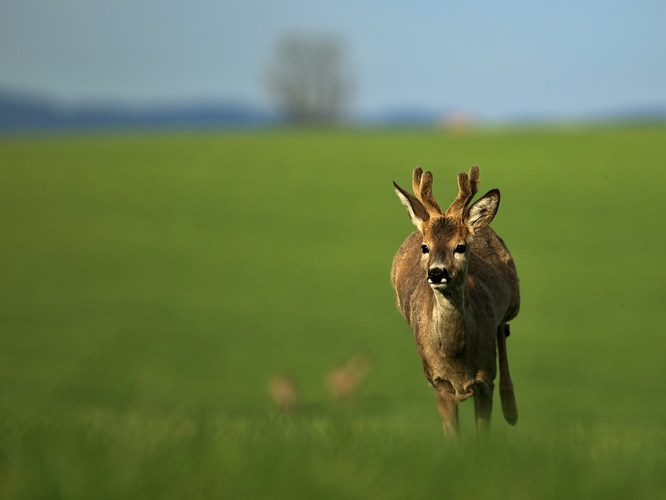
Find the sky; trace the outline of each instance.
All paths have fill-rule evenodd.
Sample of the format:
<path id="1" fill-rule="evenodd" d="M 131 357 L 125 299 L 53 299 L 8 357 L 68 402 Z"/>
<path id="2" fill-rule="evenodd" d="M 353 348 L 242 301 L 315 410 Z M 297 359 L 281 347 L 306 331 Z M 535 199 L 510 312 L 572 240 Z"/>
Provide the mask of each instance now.
<path id="1" fill-rule="evenodd" d="M 279 38 L 289 33 L 323 34 L 340 38 L 344 43 L 355 90 L 351 110 L 358 115 L 407 108 L 465 112 L 487 119 L 526 117 L 577 117 L 639 107 L 666 106 L 666 2 L 662 0 L 561 0 L 557 1 L 359 0 L 187 0 L 0 0 L 0 90 L 33 92 L 71 104 L 94 101 L 119 102 L 138 105 L 209 100 L 246 103 L 263 107 L 271 104 L 264 82 Z"/>

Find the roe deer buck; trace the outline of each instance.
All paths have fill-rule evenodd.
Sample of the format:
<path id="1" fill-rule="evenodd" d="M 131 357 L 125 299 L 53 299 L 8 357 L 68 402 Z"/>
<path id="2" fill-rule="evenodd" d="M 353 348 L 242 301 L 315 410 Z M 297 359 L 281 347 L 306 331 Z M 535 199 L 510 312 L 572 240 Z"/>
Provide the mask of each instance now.
<path id="1" fill-rule="evenodd" d="M 458 174 L 459 194 L 446 212 L 442 212 L 432 193 L 432 173 L 416 168 L 413 173 L 413 196 L 394 183 L 396 192 L 418 230 L 412 233 L 403 244 L 394 258 L 391 275 L 399 309 L 413 331 L 425 375 L 433 387 L 446 436 L 459 435 L 458 403 L 473 395 L 478 435 L 482 435 L 490 422 L 496 365 L 496 348 L 499 353 L 500 395 L 504 417 L 513 426 L 517 419 L 517 411 L 506 351 L 506 339 L 509 335 L 508 322 L 518 314 L 520 301 L 518 276 L 513 260 L 505 244 L 488 225 L 497 213 L 501 195 L 497 189 L 492 190 L 468 207 L 477 191 L 480 177 L 478 167 L 474 166 L 469 173 Z"/>

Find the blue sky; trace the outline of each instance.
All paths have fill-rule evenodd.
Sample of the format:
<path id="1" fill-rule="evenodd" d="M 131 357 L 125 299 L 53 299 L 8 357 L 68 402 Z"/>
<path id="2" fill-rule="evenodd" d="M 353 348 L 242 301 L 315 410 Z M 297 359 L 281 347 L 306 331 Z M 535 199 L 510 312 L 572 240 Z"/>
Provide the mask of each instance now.
<path id="1" fill-rule="evenodd" d="M 33 91 L 71 103 L 94 100 L 117 101 L 139 104 L 207 99 L 269 104 L 263 81 L 278 37 L 289 32 L 324 33 L 339 36 L 345 40 L 356 87 L 353 110 L 359 114 L 404 107 L 467 111 L 484 118 L 496 119 L 529 116 L 572 117 L 637 106 L 666 105 L 666 2 L 661 0 L 603 1 L 418 1 L 226 0 L 216 2 L 208 0 L 0 0 L 0 88 Z"/>

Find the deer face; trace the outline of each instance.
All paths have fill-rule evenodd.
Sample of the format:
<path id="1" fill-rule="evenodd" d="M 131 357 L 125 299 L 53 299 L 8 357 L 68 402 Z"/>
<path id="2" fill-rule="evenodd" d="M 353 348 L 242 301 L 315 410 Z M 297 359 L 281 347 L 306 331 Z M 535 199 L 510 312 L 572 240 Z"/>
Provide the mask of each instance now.
<path id="1" fill-rule="evenodd" d="M 426 274 L 428 282 L 433 289 L 442 290 L 449 288 L 453 288 L 466 281 L 469 250 L 473 237 L 473 233 L 466 224 L 462 224 L 457 220 L 443 216 L 431 218 L 422 230 L 423 242 L 421 246 L 422 264 Z"/>
<path id="2" fill-rule="evenodd" d="M 398 196 L 407 209 L 411 219 L 423 237 L 421 248 L 421 260 L 428 284 L 435 290 L 455 289 L 466 284 L 469 255 L 475 232 L 486 226 L 491 222 L 498 210 L 500 199 L 499 191 L 495 189 L 490 191 L 468 208 L 467 206 L 477 191 L 479 180 L 479 167 L 473 167 L 469 174 L 463 173 L 458 175 L 459 193 L 455 200 L 446 212 L 442 212 L 432 194 L 432 174 L 418 168 L 414 170 L 413 180 L 414 196 L 405 191 L 394 183 Z"/>

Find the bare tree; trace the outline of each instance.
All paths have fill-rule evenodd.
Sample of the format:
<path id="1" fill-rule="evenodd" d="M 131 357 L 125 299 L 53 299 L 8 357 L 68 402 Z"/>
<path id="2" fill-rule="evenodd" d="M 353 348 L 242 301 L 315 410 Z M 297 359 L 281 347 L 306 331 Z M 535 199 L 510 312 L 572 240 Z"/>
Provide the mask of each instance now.
<path id="1" fill-rule="evenodd" d="M 352 85 L 346 64 L 346 55 L 342 41 L 338 38 L 330 36 L 302 35 L 291 34 L 280 39 L 276 45 L 275 60 L 268 73 L 267 84 L 269 92 L 289 121 L 300 123 L 321 123 L 335 121 L 342 116 L 351 95 Z"/>

